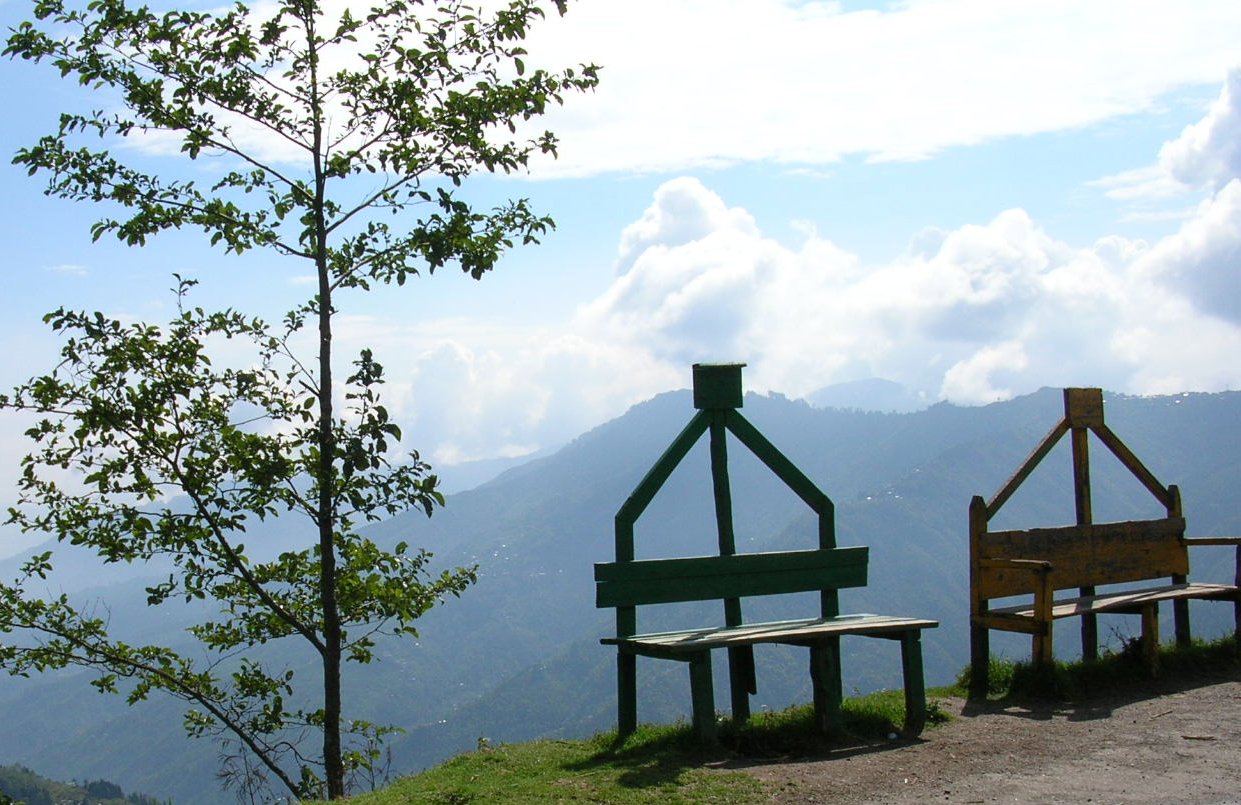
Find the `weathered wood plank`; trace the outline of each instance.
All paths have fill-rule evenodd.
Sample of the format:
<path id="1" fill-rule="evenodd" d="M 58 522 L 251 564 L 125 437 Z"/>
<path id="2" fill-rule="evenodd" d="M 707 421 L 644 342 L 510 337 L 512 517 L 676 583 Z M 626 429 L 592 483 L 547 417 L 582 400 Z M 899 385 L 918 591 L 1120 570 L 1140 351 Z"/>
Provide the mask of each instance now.
<path id="1" fill-rule="evenodd" d="M 638 635 L 627 639 L 605 638 L 600 642 L 620 646 L 622 651 L 666 657 L 670 654 L 691 654 L 704 650 L 765 643 L 805 645 L 826 637 L 850 634 L 875 635 L 938 627 L 938 621 L 868 614 L 857 614 L 828 619 L 809 619 L 748 624 L 742 626 L 695 629 Z"/>
<path id="2" fill-rule="evenodd" d="M 1129 591 L 1109 593 L 1086 597 L 1077 597 L 1054 602 L 1051 609 L 1051 618 L 1056 619 L 1077 616 L 1090 612 L 1096 613 L 1117 612 L 1139 612 L 1143 606 L 1154 602 L 1181 600 L 1231 600 L 1239 594 L 1239 588 L 1234 585 L 1199 583 L 1186 583 Z M 1012 618 L 1034 619 L 1034 606 L 1026 604 L 990 609 L 982 621 L 990 625 L 1004 623 L 999 628 L 1008 628 Z"/>
<path id="3" fill-rule="evenodd" d="M 975 595 L 985 599 L 1032 593 L 1040 586 L 1038 575 L 1025 569 L 988 566 L 988 560 L 1032 560 L 1049 562 L 1051 588 L 1058 590 L 1158 578 L 1189 573 L 1187 548 L 1182 538 L 1185 525 L 1184 518 L 1174 517 L 1154 520 L 1080 525 L 1019 531 L 988 532 L 978 537 L 978 568 Z"/>

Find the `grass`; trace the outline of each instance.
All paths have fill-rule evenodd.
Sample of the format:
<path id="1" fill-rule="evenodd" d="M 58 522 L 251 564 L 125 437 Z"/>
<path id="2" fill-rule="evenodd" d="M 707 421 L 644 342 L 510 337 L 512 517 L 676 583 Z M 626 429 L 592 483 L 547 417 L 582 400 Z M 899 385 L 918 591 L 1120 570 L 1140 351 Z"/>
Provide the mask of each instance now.
<path id="1" fill-rule="evenodd" d="M 352 805 L 464 805 L 468 803 L 616 803 L 623 805 L 645 803 L 741 803 L 766 801 L 764 785 L 752 775 L 724 768 L 731 760 L 811 755 L 824 752 L 831 745 L 815 731 L 812 706 L 806 705 L 779 712 L 758 714 L 741 726 L 729 720 L 722 721 L 718 746 L 700 746 L 689 725 L 643 726 L 622 742 L 612 732 L 584 740 L 546 740 L 484 748 L 457 757 L 417 775 L 398 780 L 384 790 L 351 798 Z M 903 693 L 887 691 L 844 701 L 842 733 L 834 743 L 887 740 L 904 718 Z M 948 718 L 933 700 L 928 705 L 928 723 L 938 723 Z"/>

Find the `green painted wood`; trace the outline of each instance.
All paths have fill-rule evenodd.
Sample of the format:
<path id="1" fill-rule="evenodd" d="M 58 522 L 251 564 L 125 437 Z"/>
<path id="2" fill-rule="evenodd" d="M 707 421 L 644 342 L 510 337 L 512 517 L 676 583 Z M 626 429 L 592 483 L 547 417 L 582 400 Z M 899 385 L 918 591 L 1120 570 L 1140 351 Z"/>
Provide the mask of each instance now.
<path id="1" fill-rule="evenodd" d="M 726 426 L 739 440 L 816 513 L 822 513 L 831 505 L 828 497 L 812 482 L 741 414 L 734 410 L 727 412 Z"/>
<path id="2" fill-rule="evenodd" d="M 832 549 L 641 561 L 595 565 L 597 607 L 614 607 L 757 596 L 865 586 L 867 582 L 868 548 L 864 547 Z"/>
<path id="3" fill-rule="evenodd" d="M 700 437 L 706 432 L 710 423 L 710 413 L 700 411 L 691 420 L 643 478 L 621 507 L 616 516 L 618 544 L 616 557 L 623 562 L 622 553 L 633 555 L 632 526 L 647 507 L 671 474 Z M 619 545 L 623 527 L 628 531 L 628 545 Z"/>
<path id="4" fill-rule="evenodd" d="M 735 555 L 736 551 L 732 512 L 732 502 L 728 471 L 728 461 L 726 437 L 727 432 L 724 422 L 724 413 L 714 411 L 710 427 L 710 452 L 715 514 L 720 555 Z"/>
<path id="5" fill-rule="evenodd" d="M 716 740 L 716 721 L 714 705 L 714 696 L 710 652 L 703 651 L 693 656 L 690 661 L 689 668 L 691 687 L 692 714 L 695 730 L 700 740 L 707 744 Z"/>
<path id="6" fill-rule="evenodd" d="M 920 734 L 926 722 L 926 706 L 920 630 L 912 630 L 901 634 L 901 647 L 905 708 L 905 717 L 904 730 L 909 737 Z"/>
<path id="7" fill-rule="evenodd" d="M 713 491 L 719 552 L 721 556 L 736 555 L 736 548 L 728 467 L 726 410 L 712 411 L 712 419 L 709 431 Z M 753 652 L 752 646 L 728 649 L 729 684 L 731 708 L 734 720 L 741 722 L 748 720 L 750 713 L 749 697 L 756 687 Z M 741 603 L 738 597 L 725 597 L 723 601 L 725 625 L 738 627 L 743 621 Z M 738 368 L 736 379 L 737 394 L 740 395 L 740 372 Z M 695 375 L 695 391 L 697 395 L 699 375 Z"/>
<path id="8" fill-rule="evenodd" d="M 837 724 L 841 700 L 840 635 L 845 633 L 896 639 L 905 632 L 938 626 L 937 622 L 864 615 L 839 617 L 838 588 L 866 586 L 868 553 L 865 547 L 837 549 L 833 502 L 735 409 L 742 407 L 741 364 L 694 365 L 694 405 L 699 410 L 629 496 L 615 516 L 615 562 L 595 564 L 596 606 L 617 608 L 617 637 L 601 641 L 618 647 L 618 720 L 622 736 L 634 731 L 637 722 L 635 654 L 684 661 L 689 665 L 695 728 L 702 740 L 714 741 L 716 731 L 710 653 L 712 648 L 727 648 L 733 717 L 741 721 L 749 715 L 749 696 L 757 691 L 753 645 L 759 643 L 786 643 L 810 647 L 816 706 L 825 725 Z M 709 431 L 719 556 L 635 561 L 634 524 L 699 438 Z M 727 435 L 729 431 L 818 515 L 818 550 L 737 555 L 728 471 Z M 726 627 L 660 635 L 636 635 L 636 605 L 721 599 Z M 741 598 L 818 590 L 823 618 L 777 624 L 743 624 Z M 921 676 L 916 689 L 924 701 Z"/>
<path id="9" fill-rule="evenodd" d="M 692 368 L 694 408 L 702 410 L 723 410 L 743 407 L 742 375 L 741 370 L 745 365 L 743 362 L 732 364 L 694 364 Z"/>
<path id="10" fill-rule="evenodd" d="M 618 734 L 623 737 L 631 734 L 636 730 L 637 720 L 636 655 L 618 652 L 617 658 L 618 680 Z"/>
<path id="11" fill-rule="evenodd" d="M 595 563 L 594 577 L 597 582 L 664 580 L 676 580 L 701 576 L 741 574 L 752 572 L 776 572 L 829 567 L 837 565 L 867 565 L 869 549 L 865 545 L 827 549 L 815 549 L 737 554 L 729 557 L 707 556 L 644 560 L 629 562 Z"/>
<path id="12" fill-rule="evenodd" d="M 841 730 L 842 683 L 840 671 L 839 639 L 827 639 L 812 645 L 810 649 L 810 668 L 814 697 L 814 706 L 816 726 L 820 733 L 829 736 L 837 735 Z"/>

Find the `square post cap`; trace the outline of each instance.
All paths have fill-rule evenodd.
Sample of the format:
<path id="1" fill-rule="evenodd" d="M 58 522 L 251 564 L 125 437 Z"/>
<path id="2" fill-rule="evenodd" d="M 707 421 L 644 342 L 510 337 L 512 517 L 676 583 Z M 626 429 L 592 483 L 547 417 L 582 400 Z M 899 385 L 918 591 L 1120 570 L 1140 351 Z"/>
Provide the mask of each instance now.
<path id="1" fill-rule="evenodd" d="M 1074 428 L 1097 427 L 1102 427 L 1104 423 L 1103 400 L 1100 388 L 1064 388 L 1065 415 L 1069 425 Z"/>
<path id="2" fill-rule="evenodd" d="M 740 408 L 743 404 L 741 373 L 744 363 L 732 363 L 728 364 L 693 364 L 693 401 L 695 409 L 706 410 L 722 410 Z"/>

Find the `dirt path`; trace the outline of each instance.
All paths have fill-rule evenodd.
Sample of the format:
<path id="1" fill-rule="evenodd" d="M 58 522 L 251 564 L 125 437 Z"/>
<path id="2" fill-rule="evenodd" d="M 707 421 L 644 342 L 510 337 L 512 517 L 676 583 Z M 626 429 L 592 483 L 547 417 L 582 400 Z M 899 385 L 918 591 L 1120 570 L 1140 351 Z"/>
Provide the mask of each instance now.
<path id="1" fill-rule="evenodd" d="M 1188 803 L 1241 805 L 1241 672 L 1227 676 L 1195 680 L 1173 688 L 1132 692 L 1124 697 L 1078 705 L 974 708 L 954 699 L 940 704 L 958 718 L 924 733 L 921 740 L 839 750 L 824 758 L 752 765 L 747 769 L 773 785 L 772 803 L 1000 803 Z"/>

